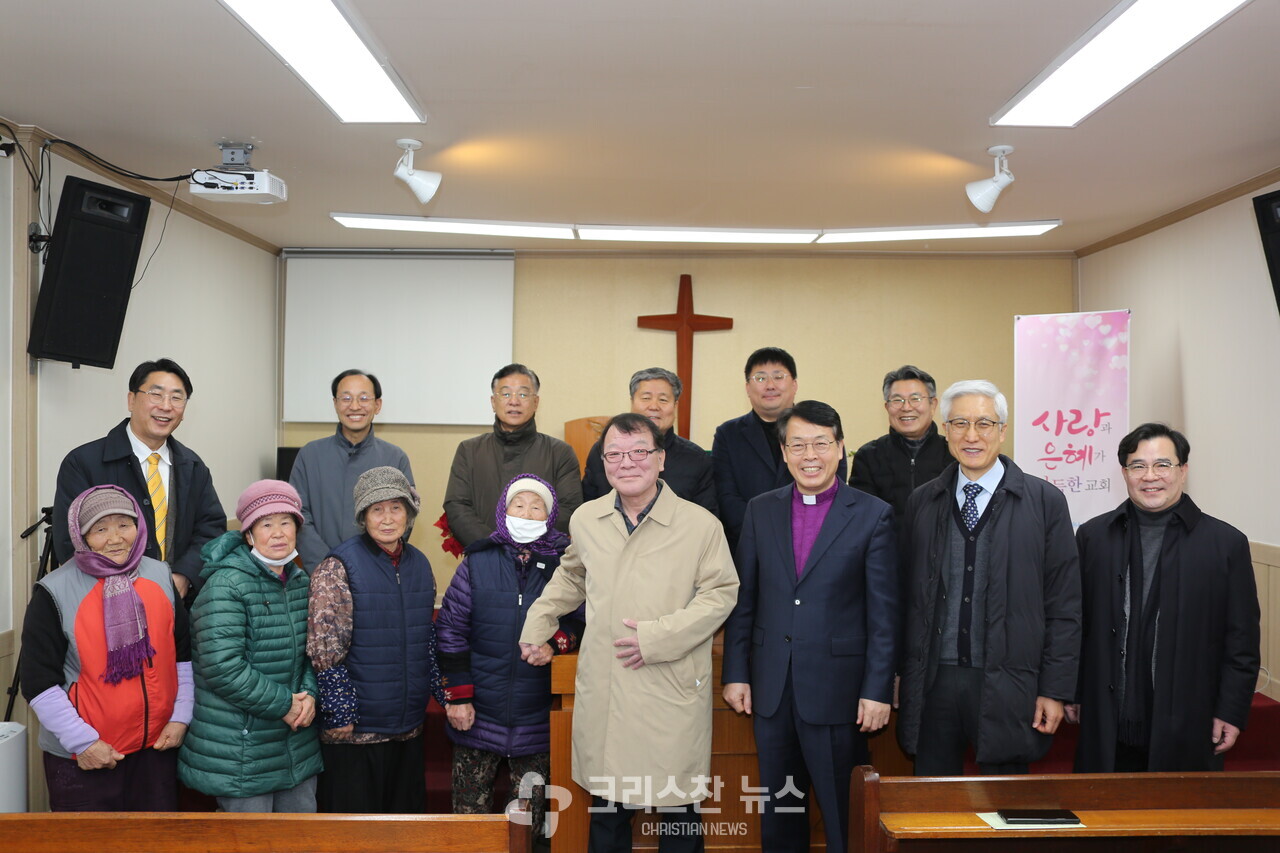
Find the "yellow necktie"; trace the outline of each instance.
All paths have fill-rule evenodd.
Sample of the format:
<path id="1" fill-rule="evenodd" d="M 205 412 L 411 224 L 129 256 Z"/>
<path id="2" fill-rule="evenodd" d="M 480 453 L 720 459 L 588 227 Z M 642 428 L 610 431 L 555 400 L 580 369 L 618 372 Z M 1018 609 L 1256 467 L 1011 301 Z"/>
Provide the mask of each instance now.
<path id="1" fill-rule="evenodd" d="M 167 503 L 164 487 L 159 470 L 160 457 L 158 453 L 153 453 L 148 457 L 147 484 L 154 515 L 156 539 L 160 550 L 161 560 L 165 559 L 167 531 Z"/>

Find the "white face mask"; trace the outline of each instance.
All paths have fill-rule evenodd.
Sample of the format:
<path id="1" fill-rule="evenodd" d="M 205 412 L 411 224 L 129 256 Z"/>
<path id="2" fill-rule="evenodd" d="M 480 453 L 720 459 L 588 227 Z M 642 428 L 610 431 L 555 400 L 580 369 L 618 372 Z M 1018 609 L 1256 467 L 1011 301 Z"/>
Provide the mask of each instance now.
<path id="1" fill-rule="evenodd" d="M 253 543 L 253 536 L 249 533 L 248 538 L 251 545 L 251 555 L 256 559 L 266 565 L 275 568 L 279 568 L 293 561 L 298 556 L 298 552 L 295 548 L 287 557 L 278 560 L 267 557 L 260 552 Z"/>
<path id="2" fill-rule="evenodd" d="M 254 546 L 251 550 L 252 556 L 264 564 L 274 568 L 279 568 L 293 561 L 298 556 L 298 552 L 295 548 L 286 558 L 275 560 L 267 557 L 260 552 Z"/>
<path id="3" fill-rule="evenodd" d="M 507 515 L 506 522 L 508 530 L 514 540 L 522 544 L 532 542 L 542 537 L 547 533 L 548 528 L 546 520 L 538 521 Z"/>

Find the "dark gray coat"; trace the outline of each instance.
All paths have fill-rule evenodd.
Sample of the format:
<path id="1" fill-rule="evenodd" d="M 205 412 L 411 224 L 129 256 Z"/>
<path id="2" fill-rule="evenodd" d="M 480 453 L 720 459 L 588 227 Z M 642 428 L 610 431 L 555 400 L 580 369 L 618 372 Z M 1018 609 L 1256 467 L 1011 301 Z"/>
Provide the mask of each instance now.
<path id="1" fill-rule="evenodd" d="M 987 764 L 1032 762 L 1045 755 L 1052 739 L 1031 728 L 1038 695 L 1067 702 L 1074 696 L 1081 639 L 1081 593 L 1078 555 L 1065 496 L 1050 483 L 1024 474 L 1010 459 L 1000 456 L 1006 472 L 988 507 L 991 552 L 986 606 L 985 663 L 975 760 Z M 938 668 L 930 652 L 941 574 L 948 559 L 948 525 L 952 525 L 958 464 L 951 464 L 934 480 L 918 488 L 909 499 L 903 537 L 903 566 L 905 614 L 905 656 L 901 666 L 900 706 L 897 730 L 902 749 L 914 755 L 919 738 L 924 698 Z"/>

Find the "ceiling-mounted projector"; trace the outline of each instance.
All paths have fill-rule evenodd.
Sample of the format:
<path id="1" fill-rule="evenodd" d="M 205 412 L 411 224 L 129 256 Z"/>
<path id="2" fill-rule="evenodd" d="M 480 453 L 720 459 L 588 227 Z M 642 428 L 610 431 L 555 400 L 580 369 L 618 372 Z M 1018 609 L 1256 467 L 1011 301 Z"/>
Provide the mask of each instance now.
<path id="1" fill-rule="evenodd" d="M 223 161 L 220 167 L 192 170 L 189 180 L 192 196 L 212 201 L 266 204 L 279 203 L 287 200 L 287 186 L 282 179 L 266 170 L 252 170 L 250 163 L 251 153 L 254 147 L 251 143 L 219 143 Z"/>

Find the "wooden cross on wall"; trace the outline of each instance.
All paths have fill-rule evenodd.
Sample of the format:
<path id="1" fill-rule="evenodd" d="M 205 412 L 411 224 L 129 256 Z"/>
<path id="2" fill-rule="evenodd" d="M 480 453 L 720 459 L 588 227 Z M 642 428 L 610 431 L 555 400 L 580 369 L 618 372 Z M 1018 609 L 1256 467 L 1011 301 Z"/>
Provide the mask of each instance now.
<path id="1" fill-rule="evenodd" d="M 677 334 L 677 373 L 683 384 L 683 392 L 678 403 L 678 421 L 677 434 L 685 438 L 689 438 L 693 392 L 693 335 L 697 332 L 733 329 L 733 318 L 693 313 L 692 275 L 682 273 L 679 283 L 677 311 L 672 314 L 639 316 L 636 324 L 641 328 L 672 331 Z"/>

